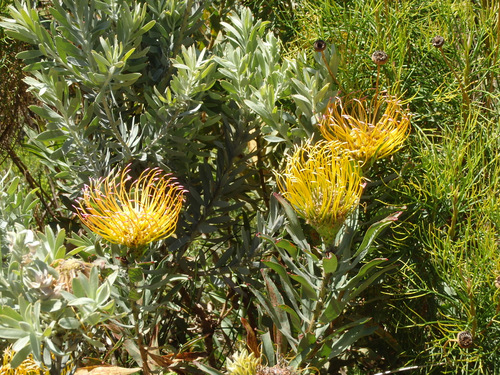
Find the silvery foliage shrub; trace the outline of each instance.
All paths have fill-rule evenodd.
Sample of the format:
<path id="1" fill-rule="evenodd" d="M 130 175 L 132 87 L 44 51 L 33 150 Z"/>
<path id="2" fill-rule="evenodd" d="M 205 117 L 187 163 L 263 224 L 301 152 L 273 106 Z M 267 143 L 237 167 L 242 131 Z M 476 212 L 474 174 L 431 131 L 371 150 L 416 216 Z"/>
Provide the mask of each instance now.
<path id="1" fill-rule="evenodd" d="M 384 259 L 361 264 L 373 247 L 376 236 L 392 219 L 373 224 L 363 238 L 355 217 L 349 222 L 339 251 L 330 262 L 315 254 L 290 206 L 279 197 L 270 198 L 274 185 L 271 170 L 279 168 L 286 148 L 314 136 L 315 126 L 329 99 L 336 94 L 326 67 L 318 61 L 312 67 L 304 54 L 292 60 L 282 60 L 279 40 L 245 8 L 234 10 L 218 24 L 208 17 L 215 4 L 193 0 L 115 1 L 58 0 L 42 11 L 25 2 L 15 2 L 2 25 L 10 35 L 31 45 L 18 56 L 26 65 L 26 82 L 39 103 L 29 108 L 37 115 L 40 131 L 27 130 L 29 150 L 45 165 L 71 220 L 74 203 L 88 179 L 108 175 L 113 168 L 131 163 L 134 174 L 151 165 L 173 173 L 188 191 L 186 206 L 175 235 L 151 246 L 142 258 L 124 268 L 112 247 L 74 223 L 73 230 L 47 227 L 36 233 L 24 219 L 35 203 L 32 194 L 2 227 L 8 238 L 3 248 L 1 325 L 0 336 L 14 343 L 16 365 L 29 354 L 60 371 L 71 353 L 73 361 L 90 351 L 102 355 L 122 350 L 140 366 L 144 365 L 138 336 L 144 335 L 152 347 L 178 346 L 177 350 L 200 349 L 207 353 L 209 365 L 217 365 L 215 353 L 228 353 L 240 334 L 239 317 L 249 314 L 254 322 L 261 322 L 262 340 L 270 364 L 274 361 L 275 340 L 279 339 L 279 350 L 292 350 L 297 356 L 294 366 L 323 365 L 375 328 L 365 326 L 366 318 L 330 325 L 365 288 L 390 266 L 379 267 Z M 61 261 L 80 260 L 83 268 L 66 284 L 61 283 Z M 333 46 L 327 53 L 332 71 L 336 70 L 337 59 Z M 5 194 L 15 200 L 16 187 L 6 187 Z M 139 305 L 139 320 L 130 310 Z M 327 293 L 327 289 L 337 286 L 339 292 Z M 273 324 L 280 333 L 272 338 Z M 257 269 L 267 268 L 261 277 Z M 180 326 L 193 330 L 176 330 Z"/>

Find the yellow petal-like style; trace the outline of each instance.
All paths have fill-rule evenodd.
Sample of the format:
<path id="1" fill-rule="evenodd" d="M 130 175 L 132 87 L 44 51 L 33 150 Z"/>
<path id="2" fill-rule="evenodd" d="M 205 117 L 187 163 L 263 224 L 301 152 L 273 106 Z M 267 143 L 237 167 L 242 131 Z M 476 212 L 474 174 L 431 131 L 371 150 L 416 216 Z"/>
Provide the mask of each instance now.
<path id="1" fill-rule="evenodd" d="M 371 101 L 366 98 L 360 99 L 349 99 L 345 100 L 337 97 L 334 101 L 330 102 L 320 124 L 320 130 L 324 138 L 331 141 L 336 140 L 340 142 L 344 148 L 351 151 L 353 156 L 365 164 L 392 154 L 400 148 L 408 136 L 410 127 L 410 114 L 403 109 L 401 101 L 397 98 L 392 96 L 384 96 L 380 94 L 375 96 Z"/>
<path id="2" fill-rule="evenodd" d="M 316 229 L 325 242 L 333 242 L 335 236 L 348 215 L 359 203 L 363 188 L 360 166 L 342 148 L 339 142 L 330 142 L 322 141 L 315 144 L 307 143 L 300 147 L 296 147 L 292 155 L 288 157 L 285 169 L 278 178 L 278 186 L 281 192 L 299 214 L 311 225 Z"/>
<path id="3" fill-rule="evenodd" d="M 175 230 L 179 214 L 184 200 L 184 189 L 176 183 L 174 178 L 157 168 L 145 170 L 137 180 L 130 182 L 131 178 L 129 174 L 130 170 L 128 167 L 107 177 L 96 180 L 91 180 L 90 184 L 84 188 L 83 197 L 79 200 L 78 215 L 82 221 L 89 229 L 110 242 L 124 245 L 130 248 L 139 248 L 149 243 L 170 236 Z"/>

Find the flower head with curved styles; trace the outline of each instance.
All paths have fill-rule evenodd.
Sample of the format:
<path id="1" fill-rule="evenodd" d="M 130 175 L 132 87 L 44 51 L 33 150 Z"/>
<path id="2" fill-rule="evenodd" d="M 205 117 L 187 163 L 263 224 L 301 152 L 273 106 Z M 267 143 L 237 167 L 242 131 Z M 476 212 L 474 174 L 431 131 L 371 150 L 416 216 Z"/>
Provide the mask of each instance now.
<path id="1" fill-rule="evenodd" d="M 376 95 L 373 99 L 369 100 L 365 98 L 344 100 L 338 97 L 328 105 L 327 110 L 320 124 L 320 131 L 326 140 L 337 140 L 341 142 L 343 147 L 351 151 L 354 157 L 365 164 L 390 155 L 397 151 L 406 139 L 409 133 L 410 123 L 410 114 L 402 108 L 401 102 L 397 97 Z"/>
<path id="2" fill-rule="evenodd" d="M 254 353 L 248 353 L 247 349 L 242 349 L 242 350 L 234 354 L 232 358 L 227 358 L 227 369 L 229 375 L 256 375 L 261 362 L 260 358 L 255 357 Z"/>
<path id="3" fill-rule="evenodd" d="M 175 231 L 179 214 L 183 203 L 185 190 L 175 182 L 174 178 L 157 168 L 145 170 L 136 181 L 128 182 L 132 179 L 129 175 L 130 170 L 128 166 L 121 171 L 117 171 L 105 178 L 93 180 L 85 187 L 77 209 L 77 213 L 81 220 L 89 229 L 110 242 L 124 245 L 130 248 L 139 248 L 151 242 L 167 237 Z"/>
<path id="4" fill-rule="evenodd" d="M 48 368 L 42 364 L 37 363 L 34 359 L 32 354 L 28 355 L 26 359 L 25 359 L 15 368 L 11 367 L 11 363 L 16 353 L 12 348 L 12 345 L 4 349 L 3 354 L 2 362 L 0 366 L 0 375 L 8 374 L 31 375 L 38 375 L 40 374 L 45 375 L 49 375 L 50 373 Z"/>
<path id="5" fill-rule="evenodd" d="M 278 178 L 278 186 L 280 191 L 291 204 L 301 217 L 305 218 L 309 224 L 316 229 L 325 242 L 332 243 L 338 231 L 350 212 L 358 205 L 363 189 L 360 165 L 350 157 L 342 148 L 338 142 L 330 142 L 322 141 L 315 144 L 307 143 L 300 147 L 296 147 L 292 155 L 288 157 L 285 169 Z"/>

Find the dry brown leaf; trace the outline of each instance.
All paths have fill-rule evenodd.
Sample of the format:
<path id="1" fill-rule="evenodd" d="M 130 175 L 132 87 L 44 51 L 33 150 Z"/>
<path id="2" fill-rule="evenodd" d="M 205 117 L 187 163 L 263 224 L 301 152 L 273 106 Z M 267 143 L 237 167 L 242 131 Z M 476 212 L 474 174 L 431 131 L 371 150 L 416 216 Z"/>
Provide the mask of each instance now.
<path id="1" fill-rule="evenodd" d="M 173 357 L 173 356 L 172 352 L 171 354 L 163 355 L 164 356 L 154 354 L 150 352 L 147 354 L 153 359 L 156 364 L 157 365 L 164 368 L 168 368 L 173 362 L 171 358 Z"/>
<path id="2" fill-rule="evenodd" d="M 250 324 L 245 318 L 241 317 L 241 321 L 246 331 L 247 335 L 247 345 L 249 349 L 253 352 L 256 358 L 260 358 L 260 352 L 257 338 L 254 330 L 251 326 Z"/>
<path id="3" fill-rule="evenodd" d="M 183 352 L 175 355 L 175 360 L 186 361 L 190 362 L 198 360 L 207 356 L 207 352 Z"/>
<path id="4" fill-rule="evenodd" d="M 156 363 L 158 365 L 164 368 L 168 368 L 173 364 L 180 362 L 192 362 L 207 356 L 207 352 L 186 352 L 175 354 L 171 353 L 164 355 L 157 355 L 150 352 L 148 354 Z"/>
<path id="5" fill-rule="evenodd" d="M 127 375 L 135 373 L 142 370 L 139 368 L 126 368 L 115 366 L 88 366 L 82 367 L 77 369 L 74 375 Z"/>

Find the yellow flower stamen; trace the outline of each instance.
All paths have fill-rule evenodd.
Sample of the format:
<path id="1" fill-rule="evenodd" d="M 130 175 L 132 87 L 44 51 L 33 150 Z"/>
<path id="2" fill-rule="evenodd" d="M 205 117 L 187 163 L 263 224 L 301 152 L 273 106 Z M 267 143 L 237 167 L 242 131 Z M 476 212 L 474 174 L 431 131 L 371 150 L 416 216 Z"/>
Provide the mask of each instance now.
<path id="1" fill-rule="evenodd" d="M 93 180 L 84 189 L 82 198 L 77 209 L 78 216 L 87 227 L 110 242 L 125 245 L 130 248 L 138 248 L 156 240 L 167 237 L 175 231 L 179 214 L 184 200 L 184 189 L 176 183 L 174 179 L 157 168 L 145 170 L 138 179 L 134 181 L 127 188 L 127 182 L 132 179 L 129 175 L 130 170 L 128 167 L 103 179 Z"/>

